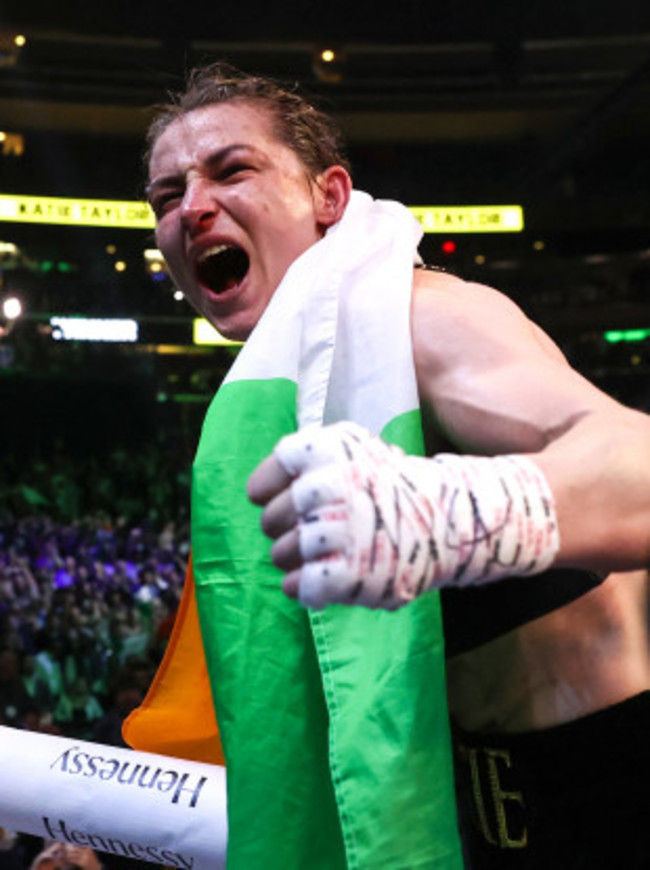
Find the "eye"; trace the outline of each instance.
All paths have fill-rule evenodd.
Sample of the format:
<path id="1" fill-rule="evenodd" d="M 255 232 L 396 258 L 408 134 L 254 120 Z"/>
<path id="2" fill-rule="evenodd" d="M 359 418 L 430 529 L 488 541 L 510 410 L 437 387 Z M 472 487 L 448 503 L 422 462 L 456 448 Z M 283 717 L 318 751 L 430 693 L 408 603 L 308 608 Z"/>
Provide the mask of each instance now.
<path id="1" fill-rule="evenodd" d="M 219 179 L 223 181 L 230 180 L 230 179 L 234 180 L 243 173 L 252 168 L 250 165 L 242 162 L 234 162 L 224 166 L 219 173 Z"/>
<path id="2" fill-rule="evenodd" d="M 183 193 L 179 190 L 159 191 L 151 198 L 150 203 L 155 215 L 158 219 L 178 206 L 182 199 Z"/>

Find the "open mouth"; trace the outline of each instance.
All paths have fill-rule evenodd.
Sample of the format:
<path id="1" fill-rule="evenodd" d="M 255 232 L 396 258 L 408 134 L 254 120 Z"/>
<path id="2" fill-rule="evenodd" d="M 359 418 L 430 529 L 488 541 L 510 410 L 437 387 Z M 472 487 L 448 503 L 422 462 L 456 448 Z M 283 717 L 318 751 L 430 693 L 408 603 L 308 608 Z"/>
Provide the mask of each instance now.
<path id="1" fill-rule="evenodd" d="M 247 273 L 250 265 L 249 258 L 243 249 L 236 247 L 224 245 L 215 245 L 201 254 L 197 266 L 198 280 L 216 294 L 220 294 L 238 285 L 243 279 Z"/>

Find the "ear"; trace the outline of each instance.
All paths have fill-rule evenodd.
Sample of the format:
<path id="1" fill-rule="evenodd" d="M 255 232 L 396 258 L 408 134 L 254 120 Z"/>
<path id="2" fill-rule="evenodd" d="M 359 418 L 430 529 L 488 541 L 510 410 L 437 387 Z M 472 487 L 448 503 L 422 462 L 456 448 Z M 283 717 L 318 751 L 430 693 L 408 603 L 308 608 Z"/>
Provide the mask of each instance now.
<path id="1" fill-rule="evenodd" d="M 316 217 L 319 230 L 324 234 L 327 229 L 339 221 L 343 215 L 349 201 L 352 188 L 352 181 L 349 174 L 345 168 L 339 165 L 329 167 L 317 177 L 315 194 L 316 206 Z"/>

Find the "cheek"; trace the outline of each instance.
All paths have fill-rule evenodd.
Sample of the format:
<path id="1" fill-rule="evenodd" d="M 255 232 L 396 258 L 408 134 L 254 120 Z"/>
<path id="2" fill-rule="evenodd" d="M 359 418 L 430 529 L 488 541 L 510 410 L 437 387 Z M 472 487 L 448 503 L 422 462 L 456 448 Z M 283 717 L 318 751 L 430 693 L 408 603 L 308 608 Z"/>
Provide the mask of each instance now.
<path id="1" fill-rule="evenodd" d="M 165 236 L 164 225 L 157 223 L 154 234 L 155 241 L 158 248 L 162 251 L 166 246 L 166 240 Z"/>
<path id="2" fill-rule="evenodd" d="M 178 235 L 174 230 L 174 228 L 170 221 L 164 220 L 157 225 L 155 232 L 155 239 L 157 246 L 167 261 L 172 261 L 178 250 Z"/>
<path id="3" fill-rule="evenodd" d="M 284 208 L 271 209 L 268 217 L 269 223 L 274 225 L 279 247 L 285 253 L 299 254 L 316 242 L 319 237 L 317 224 L 314 212 L 310 202 L 305 201 L 305 197 L 295 194 L 292 199 L 286 199 L 283 204 Z"/>

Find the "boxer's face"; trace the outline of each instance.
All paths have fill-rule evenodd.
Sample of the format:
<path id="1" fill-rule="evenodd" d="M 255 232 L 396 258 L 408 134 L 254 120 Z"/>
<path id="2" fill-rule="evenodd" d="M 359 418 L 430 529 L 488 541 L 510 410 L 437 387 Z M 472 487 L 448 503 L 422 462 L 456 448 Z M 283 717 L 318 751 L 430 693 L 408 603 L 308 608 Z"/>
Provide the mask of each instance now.
<path id="1" fill-rule="evenodd" d="M 155 143 L 150 162 L 150 200 L 157 218 L 156 239 L 174 281 L 193 306 L 224 335 L 233 339 L 245 339 L 255 326 L 290 264 L 321 237 L 326 227 L 321 210 L 324 193 L 294 151 L 278 139 L 273 130 L 269 110 L 254 103 L 232 102 L 200 108 L 172 121 Z"/>

